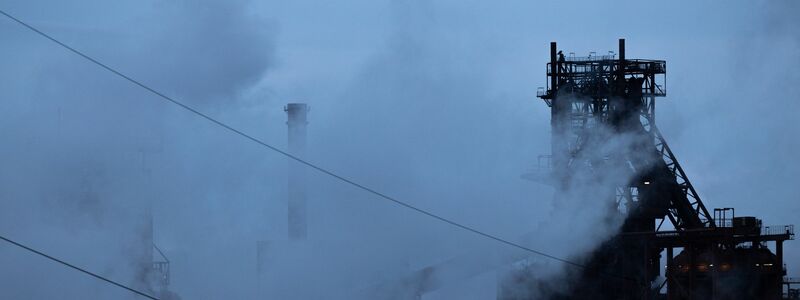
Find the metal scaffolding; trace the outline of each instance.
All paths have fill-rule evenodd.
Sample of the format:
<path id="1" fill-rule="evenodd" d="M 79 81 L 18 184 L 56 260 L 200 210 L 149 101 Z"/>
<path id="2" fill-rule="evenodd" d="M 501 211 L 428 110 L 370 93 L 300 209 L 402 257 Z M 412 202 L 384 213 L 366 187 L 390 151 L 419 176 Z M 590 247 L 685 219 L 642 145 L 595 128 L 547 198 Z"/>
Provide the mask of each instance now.
<path id="1" fill-rule="evenodd" d="M 794 238 L 793 226 L 762 227 L 760 220 L 753 217 L 740 217 L 724 214 L 729 209 L 718 209 L 717 221 L 709 212 L 655 123 L 656 98 L 666 96 L 666 62 L 662 60 L 626 59 L 625 39 L 620 39 L 618 54 L 585 57 L 565 56 L 553 41 L 550 46 L 550 61 L 546 66 L 547 86 L 539 89 L 536 94 L 551 108 L 552 154 L 544 157 L 547 171 L 530 174 L 525 177 L 554 185 L 557 199 L 575 187 L 575 179 L 581 171 L 599 177 L 608 176 L 607 169 L 620 170 L 627 180 L 609 183 L 607 196 L 600 195 L 624 220 L 619 232 L 606 241 L 589 256 L 586 269 L 570 286 L 570 295 L 558 299 L 761 299 L 781 299 L 781 284 L 785 271 L 782 266 L 782 242 Z M 611 138 L 626 136 L 629 142 L 612 153 L 603 153 Z M 724 286 L 732 278 L 744 278 L 755 283 L 738 286 Z M 661 280 L 661 255 L 666 250 L 667 267 Z M 766 242 L 775 242 L 776 254 L 771 254 Z M 667 230 L 661 227 L 668 219 L 674 228 Z M 675 248 L 684 249 L 681 254 L 673 256 Z M 607 273 L 623 275 L 619 278 L 602 275 Z"/>

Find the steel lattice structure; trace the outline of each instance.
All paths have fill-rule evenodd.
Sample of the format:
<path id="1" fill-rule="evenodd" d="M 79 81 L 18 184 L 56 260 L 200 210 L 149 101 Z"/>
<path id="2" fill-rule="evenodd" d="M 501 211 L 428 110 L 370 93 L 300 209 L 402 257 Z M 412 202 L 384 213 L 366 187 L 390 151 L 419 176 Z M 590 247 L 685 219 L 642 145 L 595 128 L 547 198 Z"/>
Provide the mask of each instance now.
<path id="1" fill-rule="evenodd" d="M 723 215 L 716 220 L 707 209 L 655 123 L 656 99 L 666 96 L 666 62 L 662 60 L 625 59 L 625 40 L 620 38 L 618 56 L 614 54 L 584 57 L 566 56 L 551 42 L 550 61 L 546 66 L 547 87 L 538 89 L 537 94 L 551 108 L 552 154 L 548 157 L 546 174 L 534 174 L 527 177 L 555 185 L 557 201 L 566 200 L 567 194 L 586 182 L 581 176 L 600 183 L 599 193 L 581 196 L 581 201 L 605 201 L 624 218 L 619 233 L 606 241 L 587 258 L 588 269 L 579 274 L 568 295 L 553 296 L 557 299 L 676 299 L 740 299 L 731 292 L 720 291 L 720 278 L 758 278 L 760 283 L 751 286 L 758 298 L 776 299 L 780 298 L 780 277 L 786 273 L 780 267 L 782 263 L 782 242 L 793 238 L 793 227 L 787 225 L 778 230 L 764 232 L 759 219 L 752 217 L 726 219 Z M 661 253 L 667 249 L 666 280 L 659 283 Z M 753 261 L 768 262 L 769 269 L 754 269 L 747 267 Z M 767 241 L 776 241 L 777 255 L 772 254 L 765 246 Z M 663 230 L 662 225 L 668 218 L 675 230 Z M 685 249 L 683 254 L 673 257 L 673 248 Z M 714 268 L 714 261 L 721 262 L 727 269 Z M 618 274 L 627 279 L 614 278 L 603 274 Z M 667 284 L 667 294 L 659 292 Z M 750 244 L 749 248 L 741 248 L 741 244 Z M 730 271 L 732 265 L 737 266 L 735 272 Z"/>

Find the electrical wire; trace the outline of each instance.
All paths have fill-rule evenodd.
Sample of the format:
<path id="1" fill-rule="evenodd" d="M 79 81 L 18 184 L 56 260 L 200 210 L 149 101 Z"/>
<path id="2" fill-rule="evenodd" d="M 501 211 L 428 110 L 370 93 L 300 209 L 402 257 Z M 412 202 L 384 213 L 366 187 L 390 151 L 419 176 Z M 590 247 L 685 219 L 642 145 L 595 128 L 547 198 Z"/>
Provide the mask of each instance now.
<path id="1" fill-rule="evenodd" d="M 59 259 L 34 249 L 22 244 L 3 236 L 0 236 L 0 240 L 1 239 L 9 243 L 26 250 L 66 266 L 111 284 L 129 291 L 139 295 L 146 298 L 156 300 L 161 300 L 158 298 L 133 288 L 127 286 L 102 276 Z"/>
<path id="2" fill-rule="evenodd" d="M 184 103 L 174 99 L 140 82 L 64 43 L 0 9 L 0 13 L 19 24 L 81 57 L 145 90 L 206 120 L 244 138 L 280 154 L 288 158 L 352 186 L 416 212 L 461 229 L 512 247 L 516 248 L 572 266 L 588 270 L 588 266 L 539 251 L 531 248 L 451 220 L 407 203 L 363 185 L 289 153 L 267 143 L 255 137 L 237 129 L 202 112 Z M 624 276 L 601 272 L 601 274 L 626 280 L 637 281 Z"/>

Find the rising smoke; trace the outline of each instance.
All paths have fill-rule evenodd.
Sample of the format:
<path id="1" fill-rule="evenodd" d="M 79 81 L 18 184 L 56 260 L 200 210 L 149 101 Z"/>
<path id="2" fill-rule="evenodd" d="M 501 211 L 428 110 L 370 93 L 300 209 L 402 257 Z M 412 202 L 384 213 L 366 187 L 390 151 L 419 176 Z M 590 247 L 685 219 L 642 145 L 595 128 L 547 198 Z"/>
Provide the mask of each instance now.
<path id="1" fill-rule="evenodd" d="M 305 2 L 173 1 L 138 2 L 9 2 L 2 7 L 164 92 L 283 148 L 286 102 L 310 102 L 309 160 L 408 202 L 543 251 L 578 260 L 611 233 L 619 221 L 607 217 L 607 202 L 581 200 L 593 191 L 591 181 L 566 202 L 553 203 L 550 188 L 518 178 L 536 160 L 536 155 L 549 152 L 549 113 L 535 98 L 535 87 L 543 84 L 547 42 L 554 38 L 571 49 L 603 50 L 622 35 L 629 39 L 637 56 L 667 59 L 670 64 L 670 100 L 662 105 L 659 122 L 690 174 L 737 173 L 725 159 L 742 159 L 774 148 L 760 145 L 778 135 L 761 131 L 791 133 L 792 108 L 780 111 L 768 107 L 795 105 L 796 90 L 782 90 L 796 75 L 758 79 L 776 84 L 768 91 L 748 90 L 752 98 L 772 100 L 758 112 L 775 120 L 754 117 L 744 108 L 732 107 L 710 117 L 707 112 L 721 107 L 754 78 L 742 75 L 734 88 L 721 87 L 717 72 L 737 74 L 741 67 L 724 64 L 752 58 L 726 54 L 742 47 L 725 42 L 748 30 L 733 26 L 716 4 L 686 10 L 691 3 L 667 4 L 663 14 L 631 20 L 607 20 L 611 12 L 652 10 L 644 4 L 596 7 L 591 3 L 498 4 L 407 1 L 326 3 Z M 143 199 L 152 199 L 155 222 L 154 239 L 172 260 L 172 288 L 186 299 L 257 299 L 256 241 L 281 241 L 285 234 L 285 160 L 170 106 L 3 20 L 0 33 L 5 39 L 0 76 L 4 108 L 0 112 L 0 158 L 0 232 L 118 280 L 133 285 L 142 227 Z M 385 295 L 408 295 L 429 282 L 445 283 L 424 299 L 493 299 L 496 274 L 471 272 L 519 256 L 532 272 L 528 278 L 568 278 L 563 264 L 512 250 L 401 209 L 320 175 L 310 173 L 309 231 L 315 246 L 301 251 L 277 247 L 274 266 L 285 299 L 353 299 L 372 287 L 390 284 Z M 6 246 L 0 246 L 0 285 L 11 299 L 132 299 L 136 297 Z M 796 190 L 769 183 L 797 177 L 792 140 L 784 138 L 782 146 L 748 165 L 790 164 L 778 173 L 752 171 L 766 180 L 753 183 L 780 199 L 796 195 Z M 795 6 L 741 24 L 774 20 L 784 33 L 764 37 L 763 45 L 783 45 L 779 56 L 791 58 L 796 48 L 795 28 L 781 23 Z M 729 199 L 732 206 L 747 202 L 717 176 L 691 176 L 697 185 L 712 186 L 706 193 Z M 463 255 L 474 259 L 422 279 L 391 287 L 397 278 Z M 717 135 L 720 125 L 748 139 L 745 147 L 727 148 L 737 137 Z M 546 13 L 571 8 L 585 23 Z M 730 13 L 738 18 L 762 7 L 741 6 Z M 716 72 L 697 70 L 698 56 L 706 58 Z M 631 25 L 647 21 L 664 25 L 641 29 Z M 689 43 L 698 43 L 703 52 L 686 54 Z M 797 211 L 796 203 L 786 203 L 786 218 Z M 546 290 L 564 291 L 555 279 Z M 704 150 L 696 143 L 720 144 Z"/>
<path id="2" fill-rule="evenodd" d="M 182 241 L 158 230 L 170 226 L 174 235 L 181 235 L 180 227 L 171 227 L 171 217 L 177 215 L 184 220 L 190 220 L 187 215 L 158 213 L 170 209 L 185 211 L 189 201 L 209 203 L 208 189 L 237 189 L 232 183 L 229 187 L 209 184 L 219 179 L 188 176 L 196 162 L 193 155 L 216 159 L 220 162 L 203 164 L 204 172 L 224 173 L 226 162 L 207 154 L 223 152 L 224 148 L 212 145 L 225 141 L 213 136 L 204 136 L 213 140 L 200 151 L 191 149 L 198 145 L 180 142 L 193 131 L 211 129 L 146 93 L 11 23 L 3 19 L 2 34 L 16 46 L 4 50 L 4 65 L 16 71 L 2 73 L 4 106 L 0 134 L 4 139 L 0 192 L 2 196 L 2 234 L 124 283 L 149 292 L 157 291 L 148 275 L 141 271 L 150 259 L 148 211 L 152 205 L 155 211 L 156 241 L 169 253 L 176 253 Z M 2 7 L 89 54 L 176 98 L 208 111 L 234 106 L 241 90 L 261 78 L 272 63 L 272 25 L 249 12 L 246 1 L 182 1 L 174 2 L 152 1 L 111 5 L 99 0 L 71 7 L 52 2 L 46 6 L 64 14 L 48 15 L 23 4 L 7 3 Z M 133 299 L 129 293 L 105 286 L 72 271 L 4 246 L 0 260 L 10 267 L 1 275 L 7 298 L 18 299 Z M 194 286 L 212 276 L 194 276 L 187 273 L 173 284 L 179 286 L 182 280 Z M 71 15 L 88 17 L 83 19 L 70 19 Z M 178 193 L 188 201 L 176 201 Z M 175 266 L 187 261 L 178 257 Z M 181 274 L 181 266 L 172 271 Z M 186 225 L 201 228 L 202 224 Z"/>
<path id="3" fill-rule="evenodd" d="M 628 213 L 638 205 L 618 196 L 616 187 L 629 185 L 636 180 L 653 165 L 652 157 L 641 151 L 642 142 L 648 142 L 648 137 L 635 129 L 626 131 L 613 127 L 599 117 L 588 121 L 579 137 L 571 132 L 565 132 L 552 138 L 558 143 L 568 141 L 570 146 L 564 150 L 572 154 L 562 153 L 570 159 L 568 170 L 553 168 L 547 178 L 556 177 L 551 183 L 555 187 L 553 218 L 549 219 L 550 224 L 542 224 L 541 228 L 568 225 L 563 230 L 580 234 L 547 237 L 569 243 L 570 249 L 560 252 L 563 257 L 582 266 L 563 265 L 553 271 L 547 270 L 547 266 L 536 260 L 522 260 L 504 276 L 501 293 L 503 299 L 560 299 L 572 292 L 575 286 L 588 283 L 583 275 L 586 271 L 583 266 L 591 266 L 593 255 L 603 243 L 607 243 L 618 232 Z M 614 269 L 600 269 L 601 276 L 619 276 Z M 567 96 L 561 96 L 556 101 L 581 101 Z M 634 169 L 628 161 L 645 162 Z M 582 140 L 579 151 L 574 151 L 578 140 Z M 595 295 L 602 293 L 598 285 Z M 566 220 L 576 220 L 580 222 L 563 222 Z M 640 122 L 637 116 L 632 122 Z"/>

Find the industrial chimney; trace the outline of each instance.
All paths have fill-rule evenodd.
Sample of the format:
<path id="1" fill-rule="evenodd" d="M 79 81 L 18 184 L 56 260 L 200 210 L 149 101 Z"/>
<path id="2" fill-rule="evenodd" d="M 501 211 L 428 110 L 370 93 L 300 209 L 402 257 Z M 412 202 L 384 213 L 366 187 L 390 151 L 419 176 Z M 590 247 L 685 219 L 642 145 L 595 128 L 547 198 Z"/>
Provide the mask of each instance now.
<path id="1" fill-rule="evenodd" d="M 305 168 L 296 161 L 290 159 L 288 166 L 288 232 L 289 240 L 305 240 L 307 236 L 306 205 L 306 187 Z M 287 123 L 288 127 L 288 149 L 290 154 L 303 159 L 305 155 L 306 137 L 307 114 L 310 109 L 306 103 L 288 103 L 284 110 L 287 112 L 288 119 Z"/>

